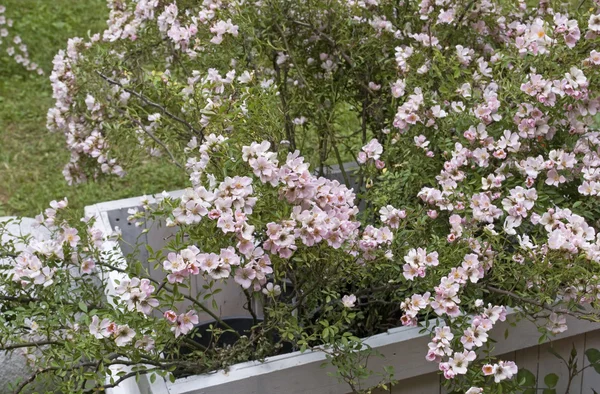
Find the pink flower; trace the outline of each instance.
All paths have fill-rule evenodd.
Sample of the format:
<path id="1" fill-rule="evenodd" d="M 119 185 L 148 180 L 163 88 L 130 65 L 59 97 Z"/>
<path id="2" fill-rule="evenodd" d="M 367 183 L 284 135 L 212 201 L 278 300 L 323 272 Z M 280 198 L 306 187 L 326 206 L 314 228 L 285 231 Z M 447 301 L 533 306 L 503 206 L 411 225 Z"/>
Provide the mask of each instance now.
<path id="1" fill-rule="evenodd" d="M 454 353 L 453 356 L 448 359 L 447 365 L 450 370 L 454 373 L 452 375 L 466 374 L 468 366 L 470 362 L 475 360 L 476 356 L 475 352 L 471 351 L 465 351 L 461 353 Z"/>
<path id="2" fill-rule="evenodd" d="M 78 244 L 81 238 L 78 236 L 78 232 L 77 229 L 65 226 L 63 229 L 62 240 L 63 243 L 67 243 L 68 244 L 73 248 L 77 247 Z"/>
<path id="3" fill-rule="evenodd" d="M 364 152 L 359 152 L 357 157 L 357 161 L 362 164 L 366 163 L 367 159 L 367 154 Z"/>
<path id="4" fill-rule="evenodd" d="M 511 378 L 518 373 L 518 368 L 514 362 L 510 361 L 501 361 L 495 365 L 494 363 L 493 370 L 494 380 L 497 384 L 503 380 Z"/>
<path id="5" fill-rule="evenodd" d="M 119 325 L 116 331 L 115 336 L 115 342 L 118 347 L 126 346 L 128 344 L 132 341 L 136 334 L 137 333 L 127 325 Z"/>
<path id="6" fill-rule="evenodd" d="M 358 161 L 363 164 L 372 159 L 372 160 L 377 161 L 380 157 L 383 152 L 383 147 L 377 139 L 373 139 L 368 143 L 362 147 L 362 151 L 358 155 Z"/>
<path id="7" fill-rule="evenodd" d="M 144 296 L 136 305 L 136 309 L 138 312 L 143 313 L 147 315 L 151 314 L 153 309 L 158 307 L 159 306 L 159 302 L 158 300 L 154 298 L 149 298 L 148 296 Z"/>
<path id="8" fill-rule="evenodd" d="M 200 263 L 200 267 L 204 273 L 205 272 L 209 273 L 212 271 L 219 265 L 220 260 L 219 255 L 218 255 L 214 253 L 206 253 L 199 255 L 198 259 Z"/>
<path id="9" fill-rule="evenodd" d="M 249 267 L 245 267 L 241 268 L 237 268 L 234 279 L 236 283 L 240 284 L 244 289 L 248 289 L 252 283 L 252 281 L 256 276 L 256 272 L 253 268 Z"/>
<path id="10" fill-rule="evenodd" d="M 471 387 L 464 393 L 467 394 L 479 394 L 483 393 L 483 389 L 481 388 L 475 387 Z"/>
<path id="11" fill-rule="evenodd" d="M 390 205 L 388 205 L 379 209 L 380 216 L 380 220 L 391 228 L 394 229 L 399 228 L 401 219 L 406 218 L 406 212 L 403 210 L 399 210 Z"/>
<path id="12" fill-rule="evenodd" d="M 95 262 L 90 258 L 86 258 L 88 259 L 84 259 L 81 264 L 81 269 L 82 273 L 87 274 L 88 274 L 92 273 L 95 267 Z"/>
<path id="13" fill-rule="evenodd" d="M 164 312 L 164 316 L 170 323 L 174 323 L 175 322 L 177 318 L 177 314 L 173 311 L 171 310 L 167 310 L 169 311 Z"/>
<path id="14" fill-rule="evenodd" d="M 136 341 L 134 345 L 135 348 L 145 350 L 143 351 L 149 352 L 153 350 L 155 345 L 155 341 L 149 336 L 148 335 L 144 335 L 141 339 Z"/>
<path id="15" fill-rule="evenodd" d="M 100 322 L 99 317 L 95 315 L 92 317 L 92 321 L 89 327 L 89 331 L 95 338 L 100 339 L 109 337 L 111 334 L 111 330 L 108 328 L 113 324 L 110 320 L 105 318 Z"/>
<path id="16" fill-rule="evenodd" d="M 357 299 L 355 295 L 351 294 L 352 295 L 346 295 L 342 297 L 342 303 L 344 307 L 349 308 L 353 308 L 355 305 Z"/>
<path id="17" fill-rule="evenodd" d="M 190 332 L 198 322 L 198 317 L 195 311 L 192 310 L 184 314 L 179 315 L 172 330 L 175 334 L 175 337 L 179 337 L 180 335 L 184 335 Z"/>
<path id="18" fill-rule="evenodd" d="M 221 249 L 220 254 L 220 261 L 224 264 L 236 266 L 240 266 L 240 256 L 236 254 L 235 249 L 231 246 L 225 249 Z"/>

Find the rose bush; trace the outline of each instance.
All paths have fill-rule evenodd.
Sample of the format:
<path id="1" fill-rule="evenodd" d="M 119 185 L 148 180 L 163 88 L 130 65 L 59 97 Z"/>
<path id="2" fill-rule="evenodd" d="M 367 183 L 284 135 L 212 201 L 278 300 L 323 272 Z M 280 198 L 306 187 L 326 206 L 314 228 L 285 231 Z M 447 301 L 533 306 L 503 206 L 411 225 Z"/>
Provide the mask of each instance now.
<path id="1" fill-rule="evenodd" d="M 125 175 L 127 168 L 151 156 L 189 172 L 191 187 L 179 200 L 164 196 L 156 206 L 144 202 L 144 211 L 131 211 L 131 221 L 160 221 L 177 228 L 177 234 L 164 250 L 151 250 L 149 262 L 169 274 L 164 282 L 154 280 L 134 253 L 125 264 L 101 247 L 106 236 L 93 227 L 93 217 L 80 222 L 69 213 L 66 201 L 55 202 L 38 220 L 54 233 L 50 240 L 30 240 L 28 251 L 16 255 L 9 245 L 2 245 L 10 262 L 3 276 L 3 302 L 8 311 L 0 337 L 6 348 L 29 349 L 26 354 L 63 389 L 72 393 L 101 388 L 109 365 L 136 365 L 136 370 L 116 380 L 142 373 L 201 373 L 237 362 L 277 354 L 287 342 L 301 350 L 324 344 L 353 390 L 358 390 L 351 363 L 343 361 L 360 350 L 360 339 L 395 326 L 426 323 L 433 337 L 423 356 L 438 365 L 450 389 L 462 392 L 513 392 L 523 387 L 514 362 L 494 359 L 488 333 L 496 322 L 505 320 L 507 306 L 540 324 L 542 338 L 567 330 L 565 315 L 596 321 L 600 290 L 600 237 L 597 233 L 600 204 L 600 135 L 597 130 L 600 16 L 597 3 L 478 1 L 343 1 L 179 2 L 110 0 L 108 29 L 87 39 L 74 38 L 56 57 L 51 77 L 56 105 L 48 111 L 48 129 L 63 132 L 72 157 L 63 172 L 69 183 Z M 189 337 L 200 313 L 217 314 L 200 301 L 214 296 L 213 284 L 232 280 L 244 288 L 256 326 L 231 347 L 193 345 Z M 116 287 L 119 297 L 105 300 L 106 270 L 127 275 Z M 197 274 L 211 283 L 198 295 L 183 291 Z M 339 165 L 346 185 L 322 177 L 333 162 Z M 264 320 L 258 319 L 251 299 L 263 297 Z M 360 165 L 354 174 L 343 165 L 352 159 Z M 176 346 L 200 347 L 178 354 Z M 185 299 L 192 304 L 182 310 L 177 306 Z"/>

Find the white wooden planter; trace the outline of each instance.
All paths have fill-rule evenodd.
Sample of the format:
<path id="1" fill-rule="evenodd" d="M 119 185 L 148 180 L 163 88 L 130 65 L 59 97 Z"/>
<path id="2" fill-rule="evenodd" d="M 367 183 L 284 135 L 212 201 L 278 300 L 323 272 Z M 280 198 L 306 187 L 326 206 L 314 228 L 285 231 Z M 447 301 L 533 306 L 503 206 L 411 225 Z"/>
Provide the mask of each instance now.
<path id="1" fill-rule="evenodd" d="M 322 394 L 342 394 L 350 391 L 347 385 L 330 376 L 331 368 L 320 368 L 326 358 L 324 353 L 319 351 L 308 351 L 304 353 L 296 352 L 267 358 L 264 362 L 253 361 L 234 365 L 226 370 L 176 380 L 173 384 L 159 378 L 152 384 L 147 376 L 129 379 L 116 388 L 108 390 L 109 394 Z M 600 348 L 600 323 L 592 323 L 567 317 L 569 330 L 555 337 L 552 342 L 538 345 L 540 335 L 535 324 L 526 320 L 518 321 L 514 327 L 509 326 L 515 319 L 515 313 L 509 313 L 507 321 L 496 325 L 490 336 L 497 341 L 494 352 L 506 360 L 514 360 L 522 368 L 527 368 L 542 381 L 545 375 L 552 372 L 560 376 L 557 393 L 562 393 L 566 387 L 567 371 L 557 358 L 548 352 L 550 348 L 567 358 L 573 346 L 578 352 L 578 366 L 585 366 L 584 351 L 589 348 Z M 437 371 L 437 364 L 426 361 L 425 356 L 430 336 L 426 333 L 420 333 L 421 327 L 399 327 L 365 339 L 366 343 L 385 357 L 370 357 L 368 368 L 376 372 L 383 372 L 383 366 L 393 366 L 395 373 L 394 378 L 400 382 L 393 388 L 392 393 L 429 394 L 444 393 Z M 149 243 L 153 249 L 161 248 L 168 237 L 174 233 L 174 229 L 152 223 L 139 228 L 127 221 L 127 209 L 140 206 L 140 198 L 130 198 L 86 207 L 86 215 L 97 217 L 96 225 L 106 233 L 110 233 L 115 226 L 120 226 L 124 240 L 135 245 L 136 240 Z M 216 297 L 220 308 L 219 314 L 223 316 L 245 314 L 241 307 L 245 301 L 238 285 L 231 281 L 236 286 L 228 287 Z M 592 393 L 592 387 L 600 392 L 600 376 L 590 367 L 571 383 L 571 393 Z M 379 383 L 379 376 L 374 376 L 362 384 L 365 388 Z M 164 277 L 164 273 L 152 271 L 158 281 Z M 128 246 L 122 245 L 124 256 L 131 251 Z M 174 197 L 180 196 L 182 191 L 169 193 Z M 504 333 L 509 328 L 509 337 L 504 340 Z M 191 291 L 198 290 L 199 282 Z M 209 317 L 200 315 L 201 321 Z M 113 271 L 109 276 L 118 277 Z M 109 243 L 107 249 L 116 246 Z M 146 252 L 142 251 L 141 260 Z M 109 295 L 113 290 L 108 288 Z"/>

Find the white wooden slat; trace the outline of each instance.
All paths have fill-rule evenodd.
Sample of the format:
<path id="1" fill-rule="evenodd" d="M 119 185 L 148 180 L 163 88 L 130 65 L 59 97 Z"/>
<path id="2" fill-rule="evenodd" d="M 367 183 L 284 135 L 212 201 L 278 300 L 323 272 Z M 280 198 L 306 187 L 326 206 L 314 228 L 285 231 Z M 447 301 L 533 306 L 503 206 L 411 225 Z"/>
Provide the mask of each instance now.
<path id="1" fill-rule="evenodd" d="M 379 389 L 374 390 L 371 394 L 438 394 L 440 390 L 440 382 L 438 373 L 431 373 L 420 376 L 404 380 L 392 386 L 387 390 Z"/>
<path id="2" fill-rule="evenodd" d="M 140 197 L 133 197 L 129 198 L 98 203 L 94 205 L 98 211 L 109 211 L 123 208 L 127 209 L 139 206 L 140 204 Z M 169 196 L 176 199 L 182 196 L 185 190 L 168 191 Z M 150 195 L 148 199 L 150 204 L 156 202 L 156 198 Z M 159 197 L 159 194 L 155 195 Z"/>
<path id="3" fill-rule="evenodd" d="M 582 377 L 581 394 L 591 394 L 593 389 L 600 393 L 600 375 L 592 368 L 590 367 L 585 369 L 582 373 Z M 585 350 L 592 349 L 596 349 L 600 350 L 600 330 L 598 331 L 590 332 L 586 334 L 585 341 Z M 588 366 L 589 364 L 586 356 L 585 358 L 583 366 Z"/>
<path id="4" fill-rule="evenodd" d="M 169 394 L 169 392 L 166 381 L 157 375 L 155 381 L 151 384 L 151 378 L 152 374 L 140 375 L 138 384 L 140 392 L 140 394 Z M 107 394 L 117 394 L 115 393 L 109 393 Z"/>
<path id="5" fill-rule="evenodd" d="M 515 353 L 515 362 L 519 369 L 526 369 L 530 371 L 535 377 L 537 382 L 538 377 L 539 359 L 539 355 L 540 347 L 536 345 L 536 346 L 518 350 Z"/>
<path id="6" fill-rule="evenodd" d="M 567 392 L 568 376 L 569 374 L 567 366 L 557 357 L 549 352 L 550 349 L 561 355 L 564 359 L 568 361 L 573 347 L 577 350 L 578 365 L 583 365 L 584 341 L 584 335 L 577 336 L 547 343 L 540 346 L 539 359 L 538 385 L 540 388 L 545 387 L 544 380 L 546 375 L 553 373 L 559 376 L 558 384 L 555 389 L 557 393 L 563 393 Z M 581 391 L 581 375 L 577 375 L 572 381 L 570 387 L 570 392 L 575 393 Z"/>
<path id="7" fill-rule="evenodd" d="M 148 240 L 146 234 L 143 232 L 144 228 L 136 226 L 134 222 L 128 221 L 128 208 L 115 209 L 117 210 L 106 211 L 109 218 L 109 222 L 112 229 L 116 229 L 117 226 L 121 231 L 122 242 L 121 240 L 120 243 L 121 249 L 124 255 L 128 260 L 133 259 L 138 259 L 146 262 L 148 254 L 146 249 L 143 245 L 147 244 Z"/>
<path id="8" fill-rule="evenodd" d="M 514 352 L 511 352 L 497 356 L 500 360 L 507 361 L 515 361 L 516 359 L 516 351 L 512 351 Z"/>
<path id="9" fill-rule="evenodd" d="M 440 374 L 438 374 L 439 391 L 437 392 L 440 394 L 448 394 L 449 391 L 444 387 L 443 383 L 445 378 Z"/>

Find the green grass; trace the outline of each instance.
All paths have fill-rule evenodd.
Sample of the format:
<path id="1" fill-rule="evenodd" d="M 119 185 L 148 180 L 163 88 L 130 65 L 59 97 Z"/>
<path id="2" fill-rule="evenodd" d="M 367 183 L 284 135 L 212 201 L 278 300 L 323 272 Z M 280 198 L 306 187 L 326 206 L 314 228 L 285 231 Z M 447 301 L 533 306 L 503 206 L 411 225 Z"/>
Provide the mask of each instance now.
<path id="1" fill-rule="evenodd" d="M 50 134 L 45 127 L 47 109 L 53 105 L 48 77 L 52 68 L 52 59 L 59 50 L 65 48 L 68 38 L 76 36 L 87 37 L 89 33 L 102 32 L 108 14 L 105 0 L 2 0 L 7 9 L 6 16 L 14 20 L 13 32 L 20 35 L 29 48 L 30 58 L 42 66 L 47 75 L 39 76 L 27 71 L 5 55 L 5 46 L 0 45 L 0 215 L 14 215 L 33 216 L 45 208 L 50 200 L 65 197 L 69 197 L 70 205 L 78 209 L 96 202 L 153 193 L 180 188 L 185 185 L 185 175 L 171 166 L 155 162 L 145 163 L 129 170 L 125 178 L 73 186 L 67 185 L 61 173 L 63 167 L 69 159 L 62 134 Z"/>

